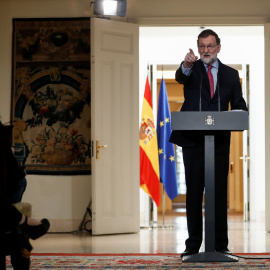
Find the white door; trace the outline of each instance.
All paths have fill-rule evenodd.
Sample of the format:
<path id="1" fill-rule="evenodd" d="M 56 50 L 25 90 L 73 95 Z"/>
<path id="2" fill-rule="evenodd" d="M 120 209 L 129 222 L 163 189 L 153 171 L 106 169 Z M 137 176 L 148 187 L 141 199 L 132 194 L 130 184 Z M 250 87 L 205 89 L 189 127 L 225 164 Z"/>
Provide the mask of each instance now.
<path id="1" fill-rule="evenodd" d="M 250 193 L 249 162 L 250 157 L 249 150 L 249 130 L 245 130 L 244 132 L 243 130 L 243 157 L 239 158 L 243 160 L 243 184 L 244 192 L 243 190 L 244 198 L 244 221 L 249 221 L 250 219 Z M 249 65 L 243 65 L 242 68 L 243 73 L 242 86 L 243 96 L 247 104 L 248 109 L 249 107 Z"/>
<path id="2" fill-rule="evenodd" d="M 138 232 L 140 228 L 139 209 L 139 96 L 139 29 L 137 25 L 103 19 L 93 18 L 91 22 L 91 137 L 93 141 L 94 148 L 92 160 L 92 235 Z M 97 157 L 97 150 L 99 150 L 99 157 Z M 96 147 L 98 143 L 101 148 Z"/>
<path id="3" fill-rule="evenodd" d="M 264 26 L 264 38 L 265 42 L 264 46 L 265 50 L 265 71 L 264 69 L 265 75 L 265 98 L 264 102 L 265 114 L 265 158 L 264 162 L 265 170 L 265 228 L 268 233 L 270 230 L 270 195 L 269 197 L 270 191 L 270 165 L 269 167 L 270 159 L 270 124 L 269 126 L 270 118 L 270 105 L 269 107 L 270 99 L 270 76 L 268 75 L 270 72 L 270 23 L 266 23 Z"/>

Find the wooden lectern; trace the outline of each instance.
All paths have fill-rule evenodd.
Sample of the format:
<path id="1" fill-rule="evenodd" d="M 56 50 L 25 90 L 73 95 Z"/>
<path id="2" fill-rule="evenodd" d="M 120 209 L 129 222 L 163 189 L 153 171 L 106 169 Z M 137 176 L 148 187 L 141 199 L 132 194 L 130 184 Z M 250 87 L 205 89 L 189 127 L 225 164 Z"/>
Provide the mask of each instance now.
<path id="1" fill-rule="evenodd" d="M 215 135 L 205 135 L 205 252 L 198 253 L 194 255 L 184 257 L 182 262 L 238 262 L 237 258 L 231 255 L 217 252 L 215 250 L 215 174 L 215 167 L 214 163 L 215 159 L 215 150 L 214 152 L 215 139 Z M 248 111 L 234 110 L 232 111 L 227 111 L 219 112 L 221 111 L 208 112 L 204 111 L 194 112 L 172 112 L 171 118 L 172 120 L 172 130 L 201 131 L 242 131 L 248 129 Z"/>

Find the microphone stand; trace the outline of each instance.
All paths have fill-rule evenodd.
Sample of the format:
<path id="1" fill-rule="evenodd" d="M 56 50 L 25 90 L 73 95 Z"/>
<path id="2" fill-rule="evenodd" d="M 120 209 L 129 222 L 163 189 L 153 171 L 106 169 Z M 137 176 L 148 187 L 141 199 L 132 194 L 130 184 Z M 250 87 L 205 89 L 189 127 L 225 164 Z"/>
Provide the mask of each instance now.
<path id="1" fill-rule="evenodd" d="M 200 87 L 200 94 L 199 107 L 199 111 L 201 111 L 201 102 L 202 88 L 202 75 L 201 73 Z"/>

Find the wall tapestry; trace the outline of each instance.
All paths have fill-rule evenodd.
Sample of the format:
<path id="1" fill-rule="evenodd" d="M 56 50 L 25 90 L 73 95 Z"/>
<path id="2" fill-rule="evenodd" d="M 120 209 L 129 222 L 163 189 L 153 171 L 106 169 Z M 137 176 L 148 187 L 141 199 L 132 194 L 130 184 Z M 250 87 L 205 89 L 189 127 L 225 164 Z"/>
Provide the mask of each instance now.
<path id="1" fill-rule="evenodd" d="M 91 148 L 90 128 L 90 18 L 63 18 L 61 19 L 13 19 L 13 67 L 12 90 L 12 117 L 11 121 L 14 126 L 13 131 L 13 143 L 15 150 L 15 155 L 19 163 L 26 165 L 27 174 L 62 174 L 67 175 L 90 174 L 91 170 L 90 152 Z"/>

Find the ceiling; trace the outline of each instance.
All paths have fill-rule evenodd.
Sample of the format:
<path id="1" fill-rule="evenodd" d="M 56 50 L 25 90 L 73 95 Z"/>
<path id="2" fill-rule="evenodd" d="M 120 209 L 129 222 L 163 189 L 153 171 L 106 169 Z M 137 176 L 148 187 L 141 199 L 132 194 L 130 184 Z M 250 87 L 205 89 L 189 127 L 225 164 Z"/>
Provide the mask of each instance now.
<path id="1" fill-rule="evenodd" d="M 202 1 L 194 0 L 127 0 L 127 11 L 126 15 L 129 20 L 143 24 L 150 24 L 154 22 L 160 21 L 161 24 L 179 24 L 186 23 L 187 25 L 216 24 L 240 24 L 244 25 L 251 24 L 258 24 L 259 25 L 270 21 L 270 0 L 228 0 L 224 1 L 220 0 L 206 0 Z M 148 20 L 144 22 L 143 18 L 148 18 Z"/>
<path id="2" fill-rule="evenodd" d="M 183 16 L 197 16 L 201 17 L 224 16 L 262 16 L 266 18 L 270 18 L 270 0 L 224 0 L 226 1 L 218 0 L 206 0 L 202 1 L 194 0 L 127 0 L 127 16 L 134 17 L 138 17 L 170 16 L 174 17 Z"/>

